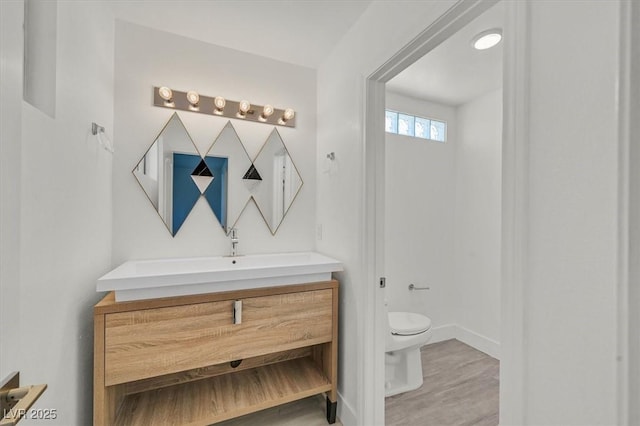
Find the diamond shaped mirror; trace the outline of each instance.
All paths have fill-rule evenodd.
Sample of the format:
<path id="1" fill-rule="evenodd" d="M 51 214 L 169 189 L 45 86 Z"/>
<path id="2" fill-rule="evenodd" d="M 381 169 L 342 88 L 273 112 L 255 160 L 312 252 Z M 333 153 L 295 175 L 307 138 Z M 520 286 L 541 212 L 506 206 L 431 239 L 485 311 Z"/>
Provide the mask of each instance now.
<path id="1" fill-rule="evenodd" d="M 249 189 L 243 182 L 243 176 L 251 165 L 251 161 L 232 123 L 229 121 L 214 141 L 204 160 L 213 173 L 214 177 L 219 169 L 222 178 L 221 197 L 215 196 L 205 198 L 218 218 L 227 235 L 237 221 L 248 202 L 251 196 Z M 223 204 L 216 205 L 221 199 Z M 218 194 L 217 188 L 214 194 Z"/>
<path id="2" fill-rule="evenodd" d="M 253 162 L 244 172 L 245 182 L 251 185 L 255 202 L 272 234 L 275 234 L 304 183 L 278 131 L 275 127 Z"/>
<path id="3" fill-rule="evenodd" d="M 200 196 L 198 188 L 189 175 L 201 159 L 199 154 L 191 138 L 177 113 L 174 113 L 168 121 L 145 154 L 133 170 L 134 175 L 150 201 L 171 234 L 175 236 Z"/>
<path id="4" fill-rule="evenodd" d="M 226 223 L 227 181 L 227 158 L 210 157 L 202 158 L 178 114 L 174 113 L 133 171 L 135 177 L 171 234 L 175 236 L 200 197 L 204 196 L 220 223 Z"/>

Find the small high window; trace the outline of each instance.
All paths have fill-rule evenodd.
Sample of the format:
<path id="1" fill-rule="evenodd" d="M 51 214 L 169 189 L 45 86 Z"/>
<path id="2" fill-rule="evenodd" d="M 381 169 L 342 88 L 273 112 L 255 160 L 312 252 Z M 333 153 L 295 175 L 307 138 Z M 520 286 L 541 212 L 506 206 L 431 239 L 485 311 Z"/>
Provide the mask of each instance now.
<path id="1" fill-rule="evenodd" d="M 446 142 L 446 122 L 412 115 L 389 110 L 385 110 L 385 128 L 386 132 L 391 133 L 419 138 L 442 142 Z"/>

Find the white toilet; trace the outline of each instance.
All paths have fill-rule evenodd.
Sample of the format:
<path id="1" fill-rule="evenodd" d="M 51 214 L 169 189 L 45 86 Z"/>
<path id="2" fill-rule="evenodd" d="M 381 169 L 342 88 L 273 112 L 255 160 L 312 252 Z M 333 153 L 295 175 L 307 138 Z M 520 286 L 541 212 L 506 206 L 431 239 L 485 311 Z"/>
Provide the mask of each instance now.
<path id="1" fill-rule="evenodd" d="M 431 320 L 427 317 L 418 313 L 404 312 L 388 312 L 388 329 L 385 345 L 385 396 L 390 396 L 417 389 L 423 384 L 422 366 L 420 348 L 428 342 L 432 335 Z"/>

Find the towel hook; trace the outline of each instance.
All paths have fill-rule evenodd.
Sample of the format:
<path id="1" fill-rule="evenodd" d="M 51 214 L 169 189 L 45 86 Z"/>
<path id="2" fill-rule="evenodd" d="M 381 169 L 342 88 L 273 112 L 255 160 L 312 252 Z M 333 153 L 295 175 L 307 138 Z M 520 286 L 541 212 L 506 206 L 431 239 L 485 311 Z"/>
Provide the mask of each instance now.
<path id="1" fill-rule="evenodd" d="M 94 122 L 92 122 L 92 135 L 98 135 L 98 133 L 103 133 L 105 132 L 105 128 L 102 126 L 101 126 Z"/>
<path id="2" fill-rule="evenodd" d="M 107 136 L 105 132 L 105 127 L 101 126 L 94 122 L 92 122 L 91 131 L 92 135 L 97 136 L 98 142 L 104 149 L 113 154 L 114 153 L 113 144 Z"/>

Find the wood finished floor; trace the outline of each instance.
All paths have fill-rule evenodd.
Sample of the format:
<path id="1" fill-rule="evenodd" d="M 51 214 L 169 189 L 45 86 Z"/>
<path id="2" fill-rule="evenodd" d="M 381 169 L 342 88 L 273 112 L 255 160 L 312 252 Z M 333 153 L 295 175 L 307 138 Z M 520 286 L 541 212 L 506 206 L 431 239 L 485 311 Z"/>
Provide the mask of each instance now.
<path id="1" fill-rule="evenodd" d="M 455 426 L 462 425 L 495 426 L 498 422 L 499 361 L 457 340 L 449 340 L 422 347 L 422 356 L 424 383 L 420 389 L 391 397 L 386 399 L 386 426 Z M 221 426 L 327 426 L 323 396 L 315 396 L 217 424 Z M 335 426 L 342 426 L 338 419 Z"/>
<path id="2" fill-rule="evenodd" d="M 424 383 L 418 390 L 386 398 L 385 413 L 386 426 L 448 426 L 457 425 L 492 426 L 498 425 L 499 382 L 499 361 L 457 340 L 449 340 L 425 346 L 421 349 Z"/>

